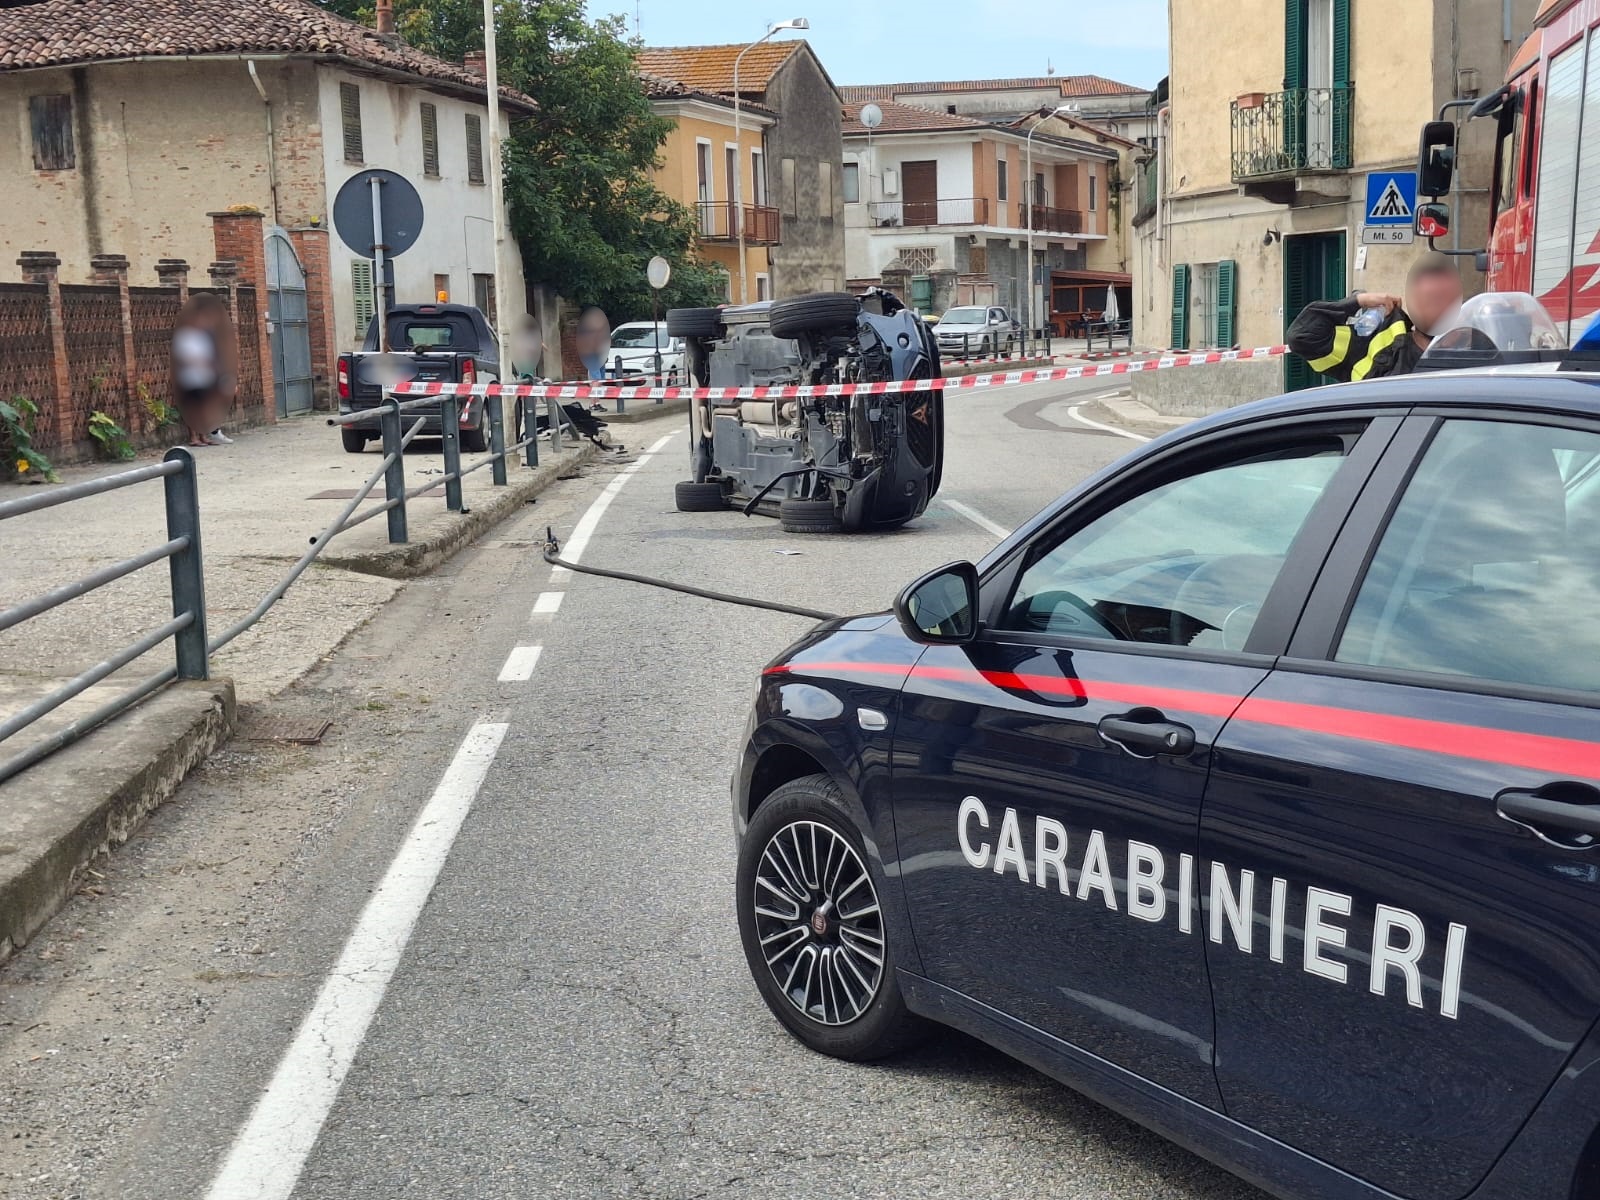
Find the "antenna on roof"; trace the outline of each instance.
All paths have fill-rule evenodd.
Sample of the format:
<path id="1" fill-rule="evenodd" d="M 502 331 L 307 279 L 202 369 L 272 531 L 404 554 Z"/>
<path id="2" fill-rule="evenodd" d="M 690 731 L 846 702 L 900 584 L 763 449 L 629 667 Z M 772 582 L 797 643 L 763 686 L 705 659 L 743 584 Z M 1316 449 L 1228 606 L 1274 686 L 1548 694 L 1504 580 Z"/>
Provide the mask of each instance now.
<path id="1" fill-rule="evenodd" d="M 1047 66 L 1046 73 L 1047 77 L 1053 77 L 1055 73 L 1053 63 L 1047 59 Z"/>
<path id="2" fill-rule="evenodd" d="M 641 28 L 641 5 L 640 0 L 636 0 L 635 9 L 635 38 L 642 37 Z"/>

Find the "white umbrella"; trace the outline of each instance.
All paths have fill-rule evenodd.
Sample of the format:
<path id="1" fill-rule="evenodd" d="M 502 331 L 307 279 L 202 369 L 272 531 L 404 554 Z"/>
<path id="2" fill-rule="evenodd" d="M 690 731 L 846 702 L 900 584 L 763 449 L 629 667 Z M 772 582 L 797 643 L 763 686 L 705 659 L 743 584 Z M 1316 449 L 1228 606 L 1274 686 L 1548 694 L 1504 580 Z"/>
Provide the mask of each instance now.
<path id="1" fill-rule="evenodd" d="M 1107 325 L 1116 323 L 1120 318 L 1117 295 L 1114 287 L 1108 286 L 1106 300 L 1102 319 Z"/>

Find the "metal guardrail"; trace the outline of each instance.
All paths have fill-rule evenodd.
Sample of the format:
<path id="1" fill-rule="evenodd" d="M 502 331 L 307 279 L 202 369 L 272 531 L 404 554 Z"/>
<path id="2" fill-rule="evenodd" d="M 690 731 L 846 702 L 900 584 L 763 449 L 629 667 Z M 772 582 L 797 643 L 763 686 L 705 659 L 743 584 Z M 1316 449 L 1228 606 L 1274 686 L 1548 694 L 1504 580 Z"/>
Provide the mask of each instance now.
<path id="1" fill-rule="evenodd" d="M 445 485 L 449 510 L 464 513 L 461 478 L 488 465 L 497 486 L 507 485 L 506 459 L 523 451 L 528 467 L 538 466 L 537 430 L 532 407 L 518 406 L 516 425 L 525 436 L 507 447 L 501 397 L 487 396 L 485 414 L 490 428 L 491 452 L 471 466 L 461 466 L 459 430 L 460 400 L 452 396 L 387 401 L 378 412 L 385 456 L 355 494 L 247 616 L 208 640 L 195 463 L 188 449 L 171 448 L 160 463 L 0 502 L 0 521 L 157 479 L 164 480 L 168 540 L 0 612 L 0 633 L 163 560 L 169 561 L 173 617 L 0 722 L 0 744 L 170 639 L 175 642 L 175 664 L 144 679 L 40 741 L 0 761 L 1 782 L 63 748 L 178 679 L 208 679 L 210 657 L 260 621 L 337 535 L 387 512 L 391 543 L 407 541 L 406 501 Z M 402 454 L 428 422 L 421 417 L 402 432 L 401 414 L 435 404 L 440 409 L 446 472 L 441 479 L 406 490 Z M 572 424 L 555 400 L 549 400 L 552 449 L 561 450 L 563 428 Z M 385 485 L 385 501 L 357 515 L 358 510 L 381 480 Z M 331 425 L 349 424 L 371 416 L 370 412 L 344 414 L 329 421 Z"/>
<path id="2" fill-rule="evenodd" d="M 24 751 L 0 761 L 0 780 L 7 779 L 135 704 L 174 679 L 206 679 L 209 671 L 203 570 L 194 459 L 186 448 L 174 448 L 157 464 L 0 503 L 0 520 L 12 519 L 50 507 L 159 479 L 164 481 L 168 541 L 0 612 L 0 632 L 166 559 L 170 565 L 172 618 L 0 722 L 0 744 L 170 639 L 175 642 L 176 664 L 142 681 Z"/>

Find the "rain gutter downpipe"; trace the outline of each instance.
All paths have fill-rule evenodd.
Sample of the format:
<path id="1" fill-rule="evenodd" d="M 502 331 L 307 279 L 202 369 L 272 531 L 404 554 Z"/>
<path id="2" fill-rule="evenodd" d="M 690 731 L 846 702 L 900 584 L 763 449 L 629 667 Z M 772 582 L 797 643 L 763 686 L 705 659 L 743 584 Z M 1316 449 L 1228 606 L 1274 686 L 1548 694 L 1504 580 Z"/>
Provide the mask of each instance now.
<path id="1" fill-rule="evenodd" d="M 271 195 L 273 225 L 280 225 L 279 192 L 276 162 L 274 111 L 272 103 L 259 76 L 255 59 L 247 59 L 247 68 L 252 81 L 262 101 L 265 111 L 268 158 L 268 176 Z"/>

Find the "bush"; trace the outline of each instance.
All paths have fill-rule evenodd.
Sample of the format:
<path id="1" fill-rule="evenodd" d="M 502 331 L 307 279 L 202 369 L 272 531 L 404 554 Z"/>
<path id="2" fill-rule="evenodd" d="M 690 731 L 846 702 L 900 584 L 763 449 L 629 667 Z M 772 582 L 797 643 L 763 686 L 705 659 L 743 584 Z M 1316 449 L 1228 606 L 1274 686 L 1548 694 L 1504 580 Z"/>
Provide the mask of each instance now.
<path id="1" fill-rule="evenodd" d="M 16 395 L 8 402 L 0 400 L 0 478 L 13 480 L 58 482 L 58 476 L 51 462 L 33 447 L 32 439 L 38 408 L 28 397 Z"/>
<path id="2" fill-rule="evenodd" d="M 88 432 L 96 444 L 96 452 L 100 457 L 109 461 L 126 461 L 135 458 L 135 451 L 126 433 L 107 413 L 96 411 L 89 417 Z"/>

